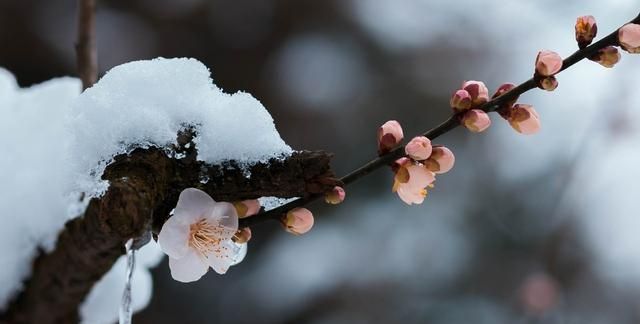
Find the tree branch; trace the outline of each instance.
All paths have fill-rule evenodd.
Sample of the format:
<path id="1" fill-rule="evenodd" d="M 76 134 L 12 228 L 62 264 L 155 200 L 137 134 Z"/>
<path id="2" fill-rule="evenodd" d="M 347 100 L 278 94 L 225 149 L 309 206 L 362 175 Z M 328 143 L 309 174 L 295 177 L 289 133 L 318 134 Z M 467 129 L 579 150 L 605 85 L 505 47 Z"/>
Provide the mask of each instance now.
<path id="1" fill-rule="evenodd" d="M 241 227 L 249 227 L 270 220 L 279 220 L 280 217 L 291 209 L 303 206 L 324 196 L 321 194 L 317 194 L 298 199 L 273 209 L 247 218 L 241 219 L 240 224 Z M 355 170 L 340 179 L 346 185 L 354 182 L 382 166 L 389 165 L 394 161 L 404 156 L 405 154 L 404 146 L 400 146 L 387 153 L 372 160 Z M 562 72 L 585 58 L 591 57 L 600 50 L 608 46 L 618 45 L 618 30 L 616 30 L 592 45 L 588 46 L 583 49 L 578 50 L 563 60 Z M 537 87 L 536 81 L 532 77 L 511 90 L 496 98 L 495 98 L 484 104 L 479 108 L 487 112 L 493 112 L 504 103 L 517 98 L 524 93 Z M 422 135 L 432 140 L 458 127 L 459 125 L 460 116 L 454 115 L 434 128 L 425 132 Z M 628 23 L 640 23 L 640 14 Z"/>
<path id="2" fill-rule="evenodd" d="M 179 159 L 167 157 L 166 152 L 157 148 L 137 149 L 130 154 L 118 156 L 104 172 L 103 179 L 109 180 L 110 186 L 103 197 L 91 199 L 83 217 L 76 218 L 68 222 L 58 238 L 55 249 L 49 254 L 42 253 L 34 262 L 31 278 L 25 282 L 24 288 L 0 318 L 0 323 L 78 323 L 78 307 L 94 285 L 113 265 L 124 250 L 123 245 L 129 238 L 150 237 L 149 233 L 152 228 L 157 232 L 176 203 L 180 192 L 187 187 L 198 187 L 218 200 L 232 201 L 263 196 L 300 197 L 329 190 L 339 183 L 334 177 L 329 166 L 331 155 L 324 152 L 297 152 L 285 159 L 273 159 L 266 163 L 259 163 L 250 167 L 251 177 L 247 178 L 244 171 L 234 162 L 217 165 L 208 165 L 196 160 L 195 145 L 185 145 L 191 141 L 191 135 L 183 132 L 179 138 L 180 146 L 174 149 L 184 157 Z M 209 182 L 201 183 L 203 177 L 209 177 Z"/>
<path id="3" fill-rule="evenodd" d="M 76 52 L 77 65 L 78 73 L 82 81 L 83 91 L 91 86 L 97 81 L 97 54 L 95 36 L 95 14 L 96 0 L 78 0 L 77 42 L 75 46 Z"/>

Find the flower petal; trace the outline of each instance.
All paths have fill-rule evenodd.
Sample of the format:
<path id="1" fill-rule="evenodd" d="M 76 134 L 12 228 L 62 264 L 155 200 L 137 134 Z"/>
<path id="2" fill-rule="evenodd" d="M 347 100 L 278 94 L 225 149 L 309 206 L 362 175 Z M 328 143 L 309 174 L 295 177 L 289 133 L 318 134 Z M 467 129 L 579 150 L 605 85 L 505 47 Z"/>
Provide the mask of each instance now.
<path id="1" fill-rule="evenodd" d="M 180 259 L 187 253 L 190 228 L 189 224 L 185 223 L 174 216 L 171 216 L 164 224 L 158 236 L 158 242 L 163 252 L 170 256 L 172 258 Z"/>
<path id="2" fill-rule="evenodd" d="M 231 236 L 225 236 L 222 238 L 231 238 L 238 229 L 238 217 L 237 212 L 235 208 L 231 203 L 223 202 L 217 202 L 211 211 L 206 217 L 215 224 L 217 224 L 227 230 L 231 231 Z"/>
<path id="3" fill-rule="evenodd" d="M 195 222 L 208 214 L 213 208 L 216 202 L 205 192 L 195 188 L 187 188 L 181 192 L 177 205 L 174 211 L 174 217 L 177 217 L 179 220 L 190 224 Z"/>
<path id="4" fill-rule="evenodd" d="M 408 205 L 417 204 L 422 204 L 425 198 L 421 191 L 422 189 L 418 190 L 409 186 L 405 185 L 401 185 L 397 191 L 398 196 Z"/>
<path id="5" fill-rule="evenodd" d="M 230 265 L 232 266 L 236 265 L 242 262 L 244 259 L 247 253 L 248 248 L 248 244 L 246 243 L 236 243 L 234 242 L 232 243 L 240 248 L 238 249 L 233 257 L 233 263 Z"/>
<path id="6" fill-rule="evenodd" d="M 241 249 L 241 246 L 239 246 L 234 243 L 230 240 L 223 240 L 213 249 L 206 256 L 206 262 L 216 273 L 221 274 L 225 274 L 231 265 L 234 265 Z"/>
<path id="7" fill-rule="evenodd" d="M 421 165 L 414 164 L 407 167 L 409 174 L 409 180 L 407 185 L 414 188 L 418 191 L 418 190 L 426 187 L 434 181 L 435 179 L 434 173 L 429 170 L 425 167 Z"/>
<path id="8" fill-rule="evenodd" d="M 181 259 L 169 258 L 169 265 L 173 279 L 182 282 L 191 282 L 199 280 L 208 270 L 208 265 L 205 259 L 198 254 L 195 250 L 189 249 L 187 253 Z"/>

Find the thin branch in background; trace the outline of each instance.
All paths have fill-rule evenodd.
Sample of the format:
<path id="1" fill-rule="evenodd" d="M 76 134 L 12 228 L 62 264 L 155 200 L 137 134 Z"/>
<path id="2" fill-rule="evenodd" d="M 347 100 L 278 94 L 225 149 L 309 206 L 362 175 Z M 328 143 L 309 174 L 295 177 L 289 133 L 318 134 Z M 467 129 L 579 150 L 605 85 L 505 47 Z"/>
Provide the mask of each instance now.
<path id="1" fill-rule="evenodd" d="M 280 217 L 291 209 L 305 205 L 322 197 L 322 194 L 315 194 L 300 198 L 268 211 L 249 217 L 240 220 L 240 227 L 248 227 L 269 220 L 279 220 Z M 340 179 L 346 185 L 354 182 L 382 166 L 389 165 L 394 161 L 405 155 L 404 146 L 399 146 L 393 150 L 372 160 Z M 601 49 L 611 46 L 618 45 L 618 29 L 617 29 L 594 44 L 578 50 L 564 60 L 560 72 L 565 70 L 583 59 L 591 57 L 597 53 Z M 484 104 L 478 108 L 488 112 L 494 111 L 503 104 L 518 97 L 528 91 L 537 88 L 537 82 L 533 77 L 500 96 L 491 100 Z M 436 127 L 426 132 L 422 135 L 432 140 L 456 128 L 460 125 L 459 116 L 454 115 Z M 640 24 L 640 14 L 629 23 Z"/>
<path id="2" fill-rule="evenodd" d="M 75 47 L 76 51 L 78 75 L 82 81 L 82 86 L 84 90 L 92 86 L 97 81 L 97 54 L 95 36 L 95 14 L 96 0 L 78 0 L 78 37 Z"/>

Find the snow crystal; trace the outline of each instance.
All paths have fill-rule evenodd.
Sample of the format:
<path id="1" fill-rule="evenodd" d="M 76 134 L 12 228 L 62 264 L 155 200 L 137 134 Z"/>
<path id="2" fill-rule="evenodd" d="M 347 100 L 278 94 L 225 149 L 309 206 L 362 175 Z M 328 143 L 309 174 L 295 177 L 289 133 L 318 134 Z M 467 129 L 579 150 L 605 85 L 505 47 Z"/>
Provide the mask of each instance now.
<path id="1" fill-rule="evenodd" d="M 261 197 L 257 200 L 259 200 L 261 206 L 264 207 L 265 211 L 267 211 L 273 209 L 290 202 L 294 200 L 298 199 L 298 197 L 290 198 L 267 197 Z"/>
<path id="2" fill-rule="evenodd" d="M 246 93 L 225 94 L 212 83 L 209 70 L 199 61 L 192 59 L 160 59 L 132 62 L 113 68 L 95 85 L 80 95 L 80 81 L 72 78 L 59 78 L 22 90 L 11 73 L 0 68 L 0 142 L 3 150 L 0 166 L 0 254 L 0 312 L 19 290 L 31 271 L 31 264 L 39 248 L 50 251 L 66 221 L 81 214 L 89 198 L 98 195 L 108 188 L 108 183 L 100 180 L 103 171 L 114 156 L 138 147 L 158 146 L 165 148 L 176 142 L 177 133 L 186 126 L 194 126 L 197 132 L 194 142 L 198 150 L 198 159 L 211 163 L 234 159 L 242 166 L 291 154 L 291 148 L 282 141 L 269 114 L 257 99 Z M 81 309 L 85 322 L 96 323 L 111 322 L 117 317 L 124 276 L 124 262 L 122 258 L 93 289 Z M 134 273 L 134 309 L 140 309 L 146 305 L 151 295 L 151 279 L 147 268 L 158 262 L 140 261 Z M 140 256 L 153 253 L 154 246 L 142 250 Z M 169 151 L 169 156 L 181 156 Z M 79 202 L 83 193 L 85 202 Z"/>

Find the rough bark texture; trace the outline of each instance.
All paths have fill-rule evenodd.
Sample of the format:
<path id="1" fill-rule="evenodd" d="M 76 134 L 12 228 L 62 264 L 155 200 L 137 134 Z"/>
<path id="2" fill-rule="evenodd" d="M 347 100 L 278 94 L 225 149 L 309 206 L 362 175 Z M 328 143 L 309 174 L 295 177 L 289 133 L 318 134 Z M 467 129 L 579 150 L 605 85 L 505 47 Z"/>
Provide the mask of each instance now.
<path id="1" fill-rule="evenodd" d="M 42 254 L 35 260 L 31 278 L 26 281 L 24 289 L 9 306 L 6 313 L 0 315 L 0 323 L 75 323 L 79 321 L 78 308 L 96 281 L 104 275 L 124 252 L 123 243 L 130 238 L 140 237 L 143 245 L 149 238 L 151 229 L 157 233 L 175 205 L 180 192 L 187 187 L 197 187 L 207 192 L 216 200 L 232 201 L 263 196 L 294 197 L 329 191 L 337 182 L 329 166 L 331 155 L 324 152 L 298 152 L 287 158 L 254 165 L 249 169 L 251 178 L 233 162 L 213 166 L 197 161 L 194 145 L 184 145 L 192 140 L 190 134 L 180 134 L 179 147 L 174 148 L 181 158 L 171 158 L 158 148 L 137 149 L 130 154 L 117 157 L 104 173 L 103 178 L 110 181 L 110 186 L 104 197 L 91 199 L 84 216 L 69 221 L 60 235 L 55 250 L 48 254 Z M 201 183 L 204 178 L 208 178 L 207 183 Z"/>

